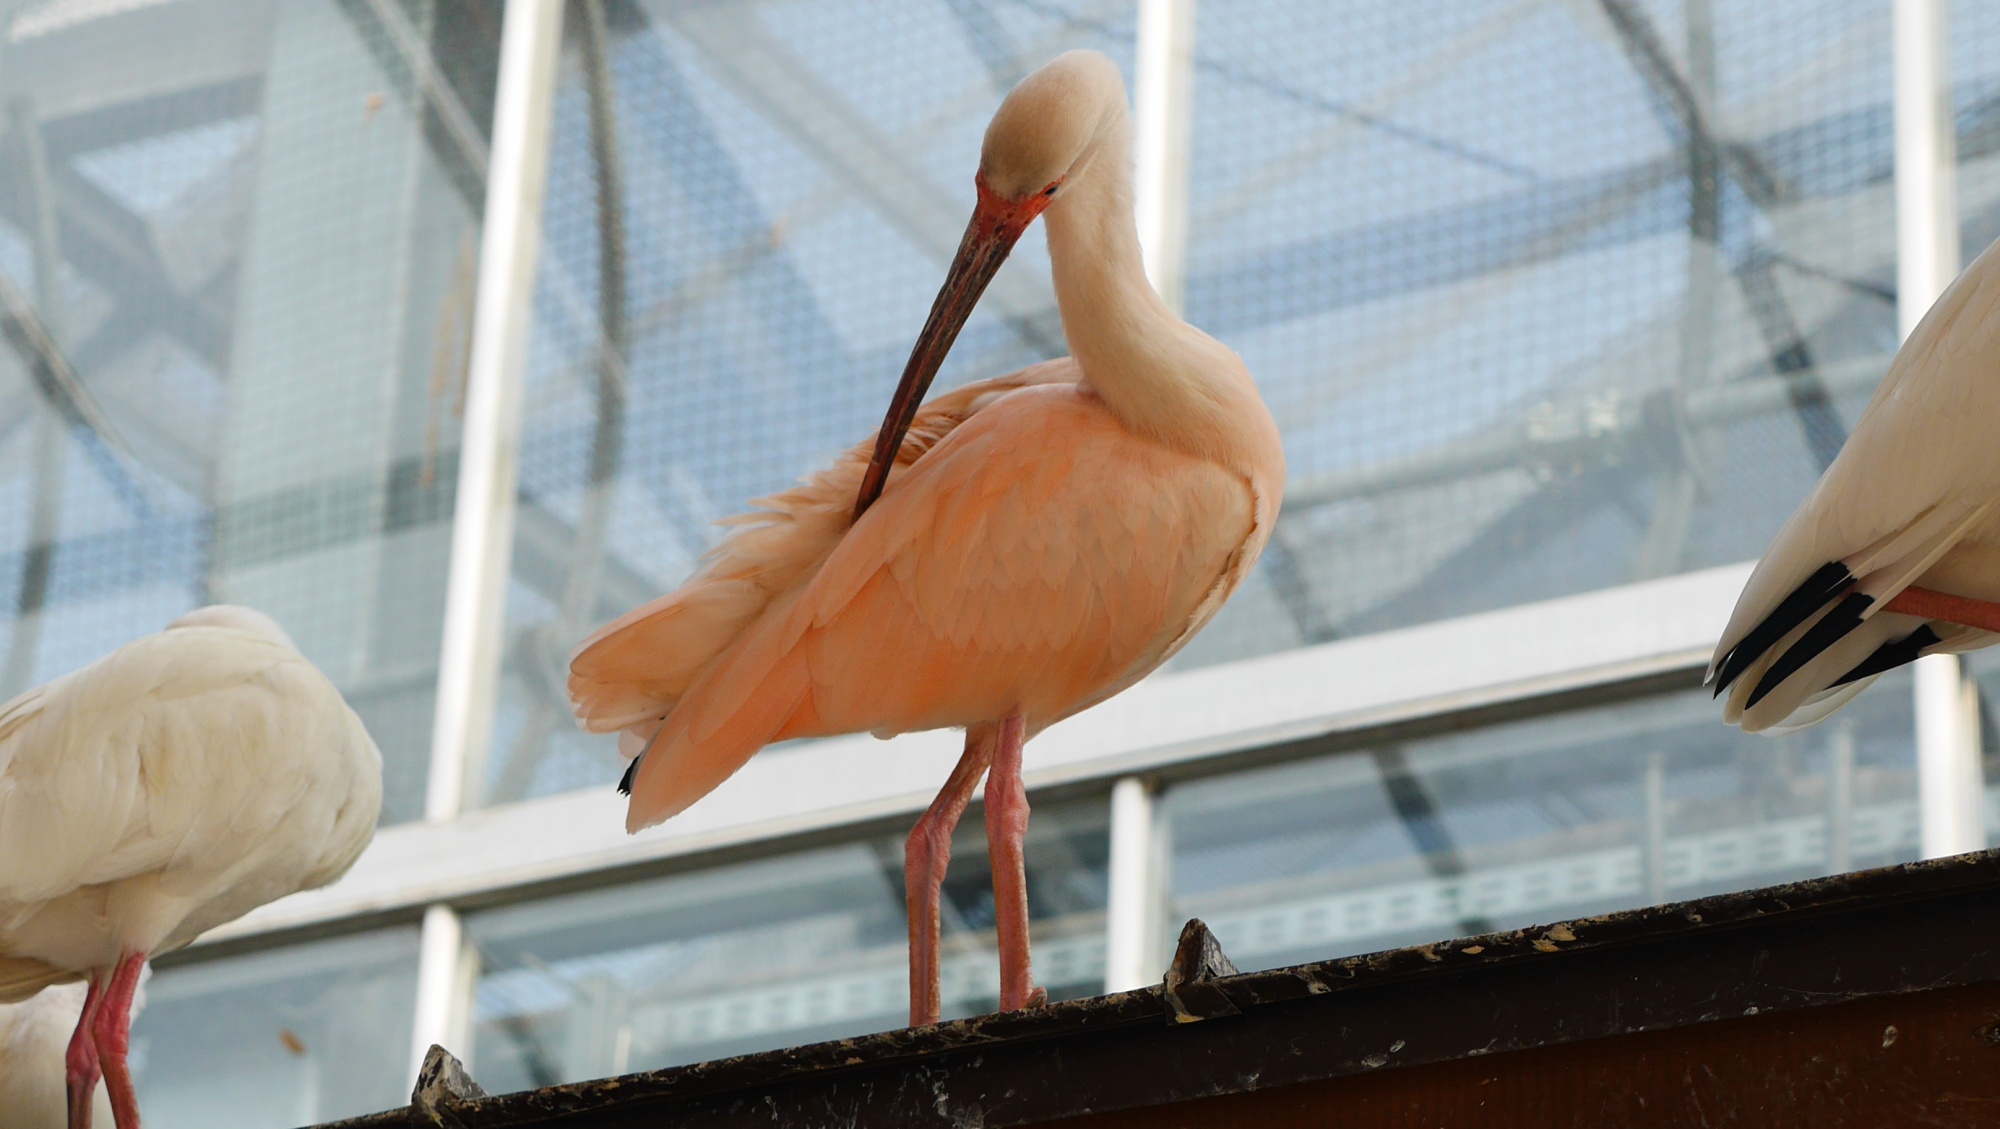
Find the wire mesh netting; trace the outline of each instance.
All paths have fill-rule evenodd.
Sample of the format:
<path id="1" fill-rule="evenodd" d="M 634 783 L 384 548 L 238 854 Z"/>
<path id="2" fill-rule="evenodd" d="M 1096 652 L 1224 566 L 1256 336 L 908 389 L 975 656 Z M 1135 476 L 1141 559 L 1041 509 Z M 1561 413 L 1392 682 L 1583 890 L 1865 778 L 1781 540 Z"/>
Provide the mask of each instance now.
<path id="1" fill-rule="evenodd" d="M 0 173 L 0 285 L 6 342 L 0 352 L 0 691 L 8 694 L 87 662 L 205 601 L 244 602 L 272 614 L 342 689 L 385 751 L 385 822 L 422 811 L 449 531 L 456 424 L 451 417 L 469 311 L 499 15 L 490 5 L 450 2 L 211 0 L 110 5 L 50 0 L 11 7 L 0 56 L 7 108 Z"/>
<path id="2" fill-rule="evenodd" d="M 1205 1 L 1198 7 L 1187 317 L 1242 350 L 1283 428 L 1292 476 L 1278 538 L 1259 571 L 1263 583 L 1238 597 L 1183 659 L 1214 661 L 1756 557 L 1837 449 L 1895 349 L 1892 130 L 1888 8 L 1874 3 L 1655 4 L 1630 1 L 1316 5 Z"/>
<path id="3" fill-rule="evenodd" d="M 722 532 L 712 522 L 783 486 L 871 433 L 972 209 L 977 143 L 997 97 L 1025 72 L 1063 49 L 1094 46 L 1130 66 L 1133 12 L 1129 3 L 990 4 L 971 1 L 891 8 L 857 3 L 577 4 L 557 103 L 528 380 L 505 673 L 495 741 L 483 774 L 489 803 L 612 782 L 619 774 L 612 741 L 574 732 L 562 688 L 568 651 L 588 628 L 678 584 Z M 1042 246 L 1025 240 L 963 332 L 939 388 L 1065 353 Z"/>
<path id="4" fill-rule="evenodd" d="M 1186 316 L 1243 352 L 1283 428 L 1292 474 L 1284 517 L 1255 579 L 1177 662 L 1198 665 L 1755 557 L 1835 451 L 1895 349 L 1892 131 L 1887 12 L 1874 4 L 1649 5 L 1634 1 L 1323 5 L 1211 2 L 1197 6 Z M 486 787 L 492 801 L 605 782 L 615 770 L 608 743 L 567 733 L 559 704 L 565 653 L 587 627 L 679 582 L 717 534 L 709 524 L 867 435 L 963 220 L 978 129 L 1005 84 L 1056 49 L 1085 44 L 1130 57 L 1129 6 L 946 3 L 891 22 L 847 5 L 605 7 L 607 59 L 598 85 L 579 46 L 560 99 L 532 368 L 506 690 Z M 1041 249 L 1025 243 L 953 355 L 941 387 L 1061 351 Z M 596 186 L 605 167 L 624 185 L 608 211 Z"/>
<path id="5" fill-rule="evenodd" d="M 2000 7 L 1961 0 L 1949 5 L 1949 62 L 1955 118 L 1956 164 L 1955 192 L 1959 213 L 1961 263 L 1968 263 L 2000 235 Z"/>

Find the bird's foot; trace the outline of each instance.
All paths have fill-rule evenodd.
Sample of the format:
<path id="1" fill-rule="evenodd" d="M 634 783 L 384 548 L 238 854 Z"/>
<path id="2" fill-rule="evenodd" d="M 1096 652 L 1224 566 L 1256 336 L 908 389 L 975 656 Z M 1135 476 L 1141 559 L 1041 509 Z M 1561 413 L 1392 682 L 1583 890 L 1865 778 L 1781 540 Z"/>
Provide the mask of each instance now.
<path id="1" fill-rule="evenodd" d="M 1031 986 L 1017 995 L 1003 988 L 997 1011 L 1007 1012 L 1044 1007 L 1048 1004 L 1048 993 L 1045 987 Z"/>
<path id="2" fill-rule="evenodd" d="M 1021 1011 L 1030 1007 L 1048 1007 L 1048 989 L 1034 982 L 1034 975 L 1023 965 L 1009 968 L 1010 962 L 1003 959 L 1000 965 L 1000 1011 Z"/>

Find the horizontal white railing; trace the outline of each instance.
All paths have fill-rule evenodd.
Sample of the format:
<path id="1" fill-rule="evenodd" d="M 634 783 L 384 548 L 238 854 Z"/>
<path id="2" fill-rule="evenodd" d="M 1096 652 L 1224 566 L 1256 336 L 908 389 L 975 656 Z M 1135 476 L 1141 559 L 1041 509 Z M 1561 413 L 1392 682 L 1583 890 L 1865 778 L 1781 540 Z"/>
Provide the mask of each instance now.
<path id="1" fill-rule="evenodd" d="M 654 1048 L 751 1039 L 827 1026 L 848 1026 L 879 1018 L 884 1029 L 901 1026 L 908 1007 L 906 954 L 901 945 L 857 953 L 842 966 L 813 970 L 794 979 L 666 1000 L 643 980 L 644 952 L 632 953 L 632 969 L 600 968 L 596 959 L 546 968 L 519 968 L 493 974 L 482 981 L 479 1013 L 483 1021 L 567 1011 L 589 977 L 606 977 L 620 1002 L 620 1023 L 629 1024 L 634 1045 Z M 985 947 L 965 945 L 966 937 L 947 938 L 940 972 L 944 1005 L 990 1003 L 999 993 L 998 965 L 988 933 Z M 1101 929 L 1057 935 L 1034 943 L 1036 978 L 1046 984 L 1096 983 L 1103 975 L 1105 942 Z"/>
<path id="2" fill-rule="evenodd" d="M 1179 908 L 1202 915 L 1237 964 L 1258 968 L 1267 958 L 1312 953 L 1339 955 L 1415 934 L 1451 938 L 1468 918 L 1550 921 L 1564 914 L 1646 902 L 1645 849 L 1630 844 L 1482 869 L 1451 877 L 1414 879 L 1322 894 L 1294 894 L 1239 908 L 1203 907 L 1198 899 Z M 492 973 L 482 984 L 480 1014 L 486 1020 L 567 1010 L 584 980 L 609 979 L 634 1045 L 653 1048 L 768 1038 L 792 1032 L 881 1020 L 885 1027 L 899 1025 L 906 1002 L 907 967 L 901 945 L 854 953 L 848 962 L 777 982 L 678 997 L 646 981 L 661 954 L 645 949 Z M 1667 839 L 1663 856 L 1667 888 L 1704 889 L 1825 870 L 1831 863 L 1831 816 L 1811 815 Z M 1920 841 L 1916 801 L 1900 800 L 1854 808 L 1849 829 L 1850 850 L 1861 857 L 1909 856 Z M 1048 984 L 1096 983 L 1104 974 L 1105 935 L 1069 923 L 1068 929 L 1035 943 L 1036 978 Z M 989 934 L 947 938 L 942 977 L 945 1001 L 986 1001 L 998 996 L 997 966 Z M 1998 792 L 1989 795 L 1989 808 L 2000 803 Z"/>
<path id="3" fill-rule="evenodd" d="M 1028 746 L 1025 769 L 1030 790 L 1152 771 L 1315 736 L 1464 711 L 1517 699 L 1701 666 L 1746 577 L 1748 565 L 1735 565 L 1188 671 L 1159 673 L 1117 697 L 1052 728 Z M 597 872 L 914 813 L 926 806 L 959 751 L 956 733 L 934 731 L 881 742 L 861 735 L 780 747 L 761 754 L 716 792 L 667 824 L 632 837 L 623 833 L 624 800 L 609 787 L 468 812 L 452 822 L 407 824 L 383 829 L 353 870 L 338 883 L 271 904 L 204 937 L 206 943 L 491 895 L 494 891 L 564 882 Z"/>
<path id="4" fill-rule="evenodd" d="M 1239 909 L 1207 910 L 1194 906 L 1234 960 L 1253 963 L 1261 956 L 1319 948 L 1345 953 L 1372 939 L 1428 932 L 1442 938 L 1458 934 L 1463 921 L 1477 918 L 1511 920 L 1546 918 L 1579 906 L 1635 906 L 1647 902 L 1644 847 L 1633 844 L 1497 867 L 1447 877 L 1427 878 Z M 1708 889 L 1774 875 L 1795 875 L 1825 868 L 1830 860 L 1827 817 L 1807 816 L 1667 840 L 1664 861 L 1667 890 Z M 1863 857 L 1915 854 L 1918 842 L 1918 807 L 1913 799 L 1857 808 L 1852 816 L 1851 851 Z"/>

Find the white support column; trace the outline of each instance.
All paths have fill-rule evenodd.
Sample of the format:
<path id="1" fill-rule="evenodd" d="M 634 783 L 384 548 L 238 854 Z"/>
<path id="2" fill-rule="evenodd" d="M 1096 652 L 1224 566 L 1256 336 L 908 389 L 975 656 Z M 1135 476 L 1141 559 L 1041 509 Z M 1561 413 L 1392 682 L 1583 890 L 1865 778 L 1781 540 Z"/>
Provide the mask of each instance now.
<path id="1" fill-rule="evenodd" d="M 1107 914 L 1106 992 L 1124 991 L 1158 983 L 1165 967 L 1162 939 L 1168 889 L 1169 841 L 1165 822 L 1153 785 L 1141 777 L 1126 777 L 1115 783 L 1111 797 Z"/>
<path id="2" fill-rule="evenodd" d="M 1644 824 L 1644 839 L 1642 857 L 1647 900 L 1649 904 L 1661 904 L 1667 900 L 1667 842 L 1666 762 L 1664 753 L 1654 752 L 1648 757 L 1643 780 Z"/>
<path id="3" fill-rule="evenodd" d="M 1916 665 L 1915 698 L 1922 856 L 1934 858 L 1983 849 L 1987 845 L 1983 822 L 1983 787 L 1976 683 L 1964 676 L 1958 656 L 1940 655 L 1920 659 Z"/>
<path id="4" fill-rule="evenodd" d="M 1841 718 L 1828 735 L 1828 751 L 1827 860 L 1826 871 L 1831 874 L 1845 873 L 1853 869 L 1854 786 L 1856 754 L 1855 724 L 1852 718 Z"/>
<path id="5" fill-rule="evenodd" d="M 1136 38 L 1134 210 L 1147 277 L 1171 309 L 1180 310 L 1187 217 L 1187 188 L 1190 136 L 1195 0 L 1139 0 Z"/>
<path id="6" fill-rule="evenodd" d="M 466 802 L 468 777 L 488 746 L 500 660 L 517 483 L 522 380 L 539 249 L 553 100 L 561 40 L 563 0 L 509 0 L 504 17 L 472 339 L 426 811 L 433 822 L 455 818 Z"/>
<path id="7" fill-rule="evenodd" d="M 1898 319 L 1901 336 L 1906 337 L 1960 270 L 1955 186 L 1955 142 L 1949 78 L 1946 0 L 1893 0 L 1894 119 L 1898 270 Z M 1957 656 L 1934 655 L 1914 663 L 1916 731 L 1923 855 L 1935 857 L 1980 849 L 1985 843 L 1981 809 L 1982 784 L 1976 699 Z"/>
<path id="8" fill-rule="evenodd" d="M 472 1052 L 468 1037 L 478 970 L 477 953 L 468 945 L 461 917 L 450 906 L 432 905 L 426 910 L 421 929 L 410 1077 L 413 1085 L 430 1045 L 442 1045 L 470 1067 Z"/>

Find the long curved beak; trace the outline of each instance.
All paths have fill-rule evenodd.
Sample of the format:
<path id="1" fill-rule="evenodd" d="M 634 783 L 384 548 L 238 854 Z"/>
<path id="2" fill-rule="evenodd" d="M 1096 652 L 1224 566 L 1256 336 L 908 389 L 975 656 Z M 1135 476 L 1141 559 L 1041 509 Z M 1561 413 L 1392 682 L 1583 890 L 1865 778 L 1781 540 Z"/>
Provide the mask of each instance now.
<path id="1" fill-rule="evenodd" d="M 853 515 L 857 520 L 880 495 L 903 442 L 928 389 L 971 311 L 1023 232 L 1050 202 L 1048 196 L 1039 194 L 1017 203 L 990 191 L 982 177 L 977 180 L 978 204 L 929 316 L 915 344 L 876 440 L 871 461 L 864 475 Z"/>

